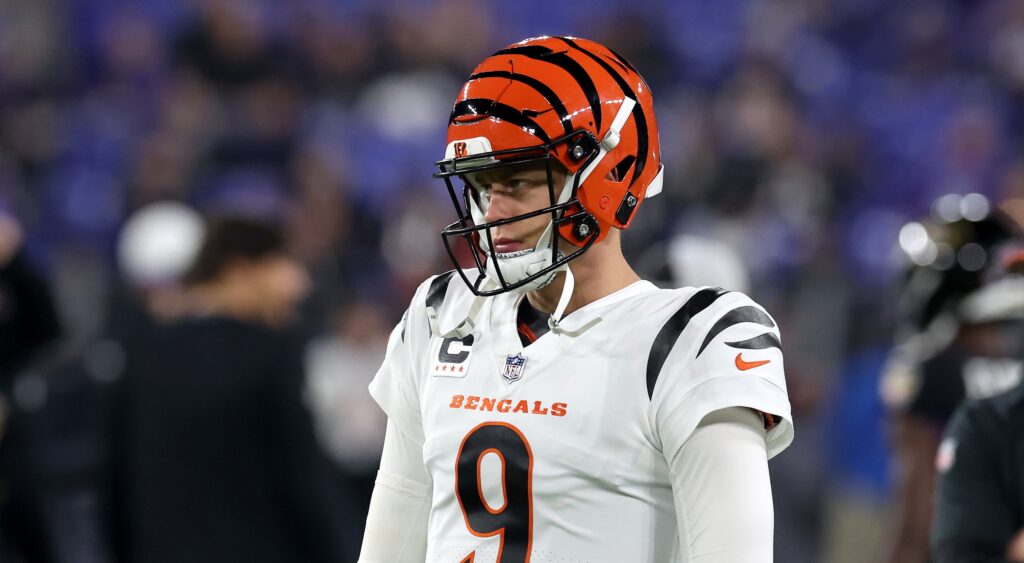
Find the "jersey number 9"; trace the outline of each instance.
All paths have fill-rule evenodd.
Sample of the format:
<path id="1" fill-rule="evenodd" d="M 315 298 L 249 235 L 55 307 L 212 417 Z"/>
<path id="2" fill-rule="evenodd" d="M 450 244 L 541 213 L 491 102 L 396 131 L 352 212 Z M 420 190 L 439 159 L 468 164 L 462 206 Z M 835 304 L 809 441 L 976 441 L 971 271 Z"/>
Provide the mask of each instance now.
<path id="1" fill-rule="evenodd" d="M 509 424 L 500 422 L 485 422 L 472 429 L 463 440 L 456 461 L 456 494 L 468 528 L 473 535 L 480 537 L 501 536 L 496 563 L 529 563 L 532 539 L 532 451 L 525 437 L 519 429 Z M 483 457 L 489 453 L 497 455 L 501 461 L 503 505 L 493 509 L 484 497 L 480 470 Z M 476 552 L 467 557 L 463 562 L 472 562 Z"/>

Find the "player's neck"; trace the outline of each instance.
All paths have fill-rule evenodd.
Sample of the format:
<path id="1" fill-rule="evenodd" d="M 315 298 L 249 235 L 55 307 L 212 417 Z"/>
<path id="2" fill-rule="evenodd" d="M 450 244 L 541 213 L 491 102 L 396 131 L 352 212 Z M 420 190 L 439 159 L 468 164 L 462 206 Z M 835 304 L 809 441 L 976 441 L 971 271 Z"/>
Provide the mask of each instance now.
<path id="1" fill-rule="evenodd" d="M 565 313 L 566 315 L 586 305 L 626 287 L 640 279 L 626 261 L 622 254 L 617 232 L 613 232 L 606 240 L 593 246 L 584 254 L 570 263 L 575 283 L 574 291 Z M 550 313 L 554 311 L 561 296 L 565 278 L 565 274 L 559 274 L 548 286 L 526 294 L 531 306 L 540 311 Z"/>

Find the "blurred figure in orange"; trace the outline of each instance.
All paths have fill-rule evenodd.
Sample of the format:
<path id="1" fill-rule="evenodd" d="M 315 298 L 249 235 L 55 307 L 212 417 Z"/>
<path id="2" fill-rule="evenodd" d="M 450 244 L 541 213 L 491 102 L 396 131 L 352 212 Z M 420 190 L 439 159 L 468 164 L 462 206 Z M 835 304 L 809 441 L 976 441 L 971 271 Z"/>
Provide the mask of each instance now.
<path id="1" fill-rule="evenodd" d="M 275 226 L 243 218 L 222 218 L 210 222 L 202 247 L 187 277 L 187 307 L 183 317 L 132 336 L 126 341 L 127 367 L 117 429 L 121 432 L 115 465 L 117 506 L 116 533 L 122 562 L 330 562 L 341 561 L 341 540 L 336 532 L 342 524 L 325 459 L 316 443 L 310 418 L 303 401 L 304 369 L 299 340 L 288 330 L 297 305 L 310 288 L 306 271 L 287 253 L 284 233 Z"/>

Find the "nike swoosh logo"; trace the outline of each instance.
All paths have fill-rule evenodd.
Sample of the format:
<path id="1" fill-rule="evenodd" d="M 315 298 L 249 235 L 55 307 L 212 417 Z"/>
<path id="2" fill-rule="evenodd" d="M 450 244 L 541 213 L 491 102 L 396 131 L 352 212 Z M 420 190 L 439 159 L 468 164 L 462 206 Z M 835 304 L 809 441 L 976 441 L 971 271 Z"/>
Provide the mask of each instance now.
<path id="1" fill-rule="evenodd" d="M 749 362 L 742 360 L 742 353 L 736 355 L 735 364 L 737 368 L 741 371 L 745 371 L 770 363 L 770 360 L 764 360 Z"/>

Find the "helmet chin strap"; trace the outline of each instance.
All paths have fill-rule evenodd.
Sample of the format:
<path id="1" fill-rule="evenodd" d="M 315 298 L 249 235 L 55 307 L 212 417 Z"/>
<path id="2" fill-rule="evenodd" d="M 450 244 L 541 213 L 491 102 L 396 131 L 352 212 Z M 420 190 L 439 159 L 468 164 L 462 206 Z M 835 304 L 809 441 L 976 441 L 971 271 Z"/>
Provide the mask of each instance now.
<path id="1" fill-rule="evenodd" d="M 571 299 L 575 286 L 574 276 L 570 267 L 565 268 L 565 276 L 563 286 L 559 300 L 554 311 L 548 319 L 548 326 L 552 333 L 559 334 L 563 334 L 572 337 L 576 337 L 581 335 L 594 326 L 601 322 L 603 318 L 599 316 L 593 319 L 576 330 L 569 330 L 561 327 L 560 322 Z"/>

